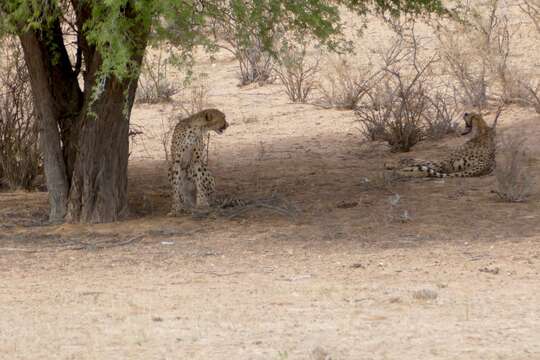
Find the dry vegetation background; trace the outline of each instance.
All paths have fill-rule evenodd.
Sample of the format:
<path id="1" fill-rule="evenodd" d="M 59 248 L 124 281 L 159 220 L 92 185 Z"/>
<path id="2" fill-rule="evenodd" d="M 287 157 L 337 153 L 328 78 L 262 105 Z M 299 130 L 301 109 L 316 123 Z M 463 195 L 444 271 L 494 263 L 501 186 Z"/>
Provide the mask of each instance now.
<path id="1" fill-rule="evenodd" d="M 354 16 L 345 14 L 356 53 L 332 56 L 308 41 L 294 42 L 275 59 L 262 52 L 256 38 L 249 49 L 240 48 L 226 27 L 220 33 L 223 48 L 212 56 L 200 52 L 190 81 L 170 63 L 174 50 L 165 46 L 147 52 L 132 119 L 130 169 L 131 218 L 121 223 L 98 225 L 47 225 L 46 193 L 21 191 L 42 185 L 40 161 L 32 131 L 35 123 L 23 67 L 14 56 L 3 57 L 1 84 L 13 87 L 0 94 L 0 209 L 0 359 L 58 358 L 63 359 L 326 359 L 540 359 L 540 215 L 538 185 L 540 145 L 540 2 L 473 2 L 467 24 L 368 18 L 361 36 L 355 32 L 361 24 Z M 224 135 L 210 137 L 208 159 L 220 192 L 251 200 L 271 199 L 272 206 L 216 215 L 206 219 L 166 218 L 170 202 L 165 171 L 170 132 L 177 119 L 207 107 L 217 107 L 226 113 L 231 126 Z M 497 124 L 499 143 L 496 173 L 482 178 L 402 181 L 383 171 L 383 163 L 405 157 L 436 158 L 466 140 L 457 136 L 463 111 L 482 111 L 490 124 L 501 105 L 505 106 Z M 3 51 L 16 51 L 16 44 L 3 44 Z"/>

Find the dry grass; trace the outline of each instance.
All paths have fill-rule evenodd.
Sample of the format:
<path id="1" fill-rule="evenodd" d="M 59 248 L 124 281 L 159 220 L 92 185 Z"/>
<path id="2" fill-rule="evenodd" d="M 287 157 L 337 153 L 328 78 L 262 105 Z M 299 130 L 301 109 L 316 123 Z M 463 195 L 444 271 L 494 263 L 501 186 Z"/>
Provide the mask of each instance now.
<path id="1" fill-rule="evenodd" d="M 524 137 L 520 135 L 501 135 L 499 146 L 497 153 L 497 165 L 495 171 L 495 175 L 497 182 L 497 193 L 502 200 L 510 202 L 521 202 L 526 201 L 531 194 L 534 184 L 534 180 L 528 167 L 529 161 L 529 151 L 524 145 Z"/>

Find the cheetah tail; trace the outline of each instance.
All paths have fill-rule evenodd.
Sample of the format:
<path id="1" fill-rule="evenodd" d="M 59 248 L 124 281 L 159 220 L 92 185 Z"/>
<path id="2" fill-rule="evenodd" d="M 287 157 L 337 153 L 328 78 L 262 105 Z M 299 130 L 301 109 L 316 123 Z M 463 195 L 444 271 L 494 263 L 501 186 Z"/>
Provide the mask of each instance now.
<path id="1" fill-rule="evenodd" d="M 249 203 L 249 202 L 244 200 L 235 198 L 227 197 L 217 197 L 214 202 L 217 207 L 221 208 L 244 207 L 250 204 Z"/>
<path id="2" fill-rule="evenodd" d="M 443 178 L 453 176 L 450 174 L 438 171 L 432 167 L 427 165 L 412 165 L 414 166 L 409 166 L 401 169 L 399 172 L 401 174 L 408 177 L 428 177 Z"/>

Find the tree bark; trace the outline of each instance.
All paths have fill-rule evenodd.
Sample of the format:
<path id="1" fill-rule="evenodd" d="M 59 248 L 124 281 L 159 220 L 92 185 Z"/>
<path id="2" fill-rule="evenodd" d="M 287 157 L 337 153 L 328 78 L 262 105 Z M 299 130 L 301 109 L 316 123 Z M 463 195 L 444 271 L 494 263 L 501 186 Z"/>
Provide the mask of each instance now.
<path id="1" fill-rule="evenodd" d="M 44 170 L 47 181 L 50 208 L 49 213 L 49 220 L 53 222 L 63 221 L 65 214 L 70 184 L 71 164 L 76 154 L 73 148 L 72 133 L 78 133 L 75 129 L 77 125 L 75 121 L 79 115 L 82 104 L 82 93 L 78 85 L 76 76 L 72 71 L 68 55 L 63 45 L 59 21 L 47 29 L 40 31 L 29 31 L 21 35 L 20 38 L 29 72 L 35 107 L 39 116 L 40 126 L 39 146 L 43 157 Z M 52 45 L 44 43 L 45 33 L 51 37 L 51 43 L 59 43 L 63 46 L 52 49 Z M 62 133 L 58 132 L 61 127 Z"/>
<path id="2" fill-rule="evenodd" d="M 137 81 L 133 80 L 120 81 L 113 76 L 103 84 L 103 91 L 92 107 L 92 111 L 83 115 L 79 141 L 79 152 L 71 181 L 71 190 L 69 194 L 67 220 L 69 222 L 98 223 L 116 221 L 127 215 L 127 171 L 129 148 L 128 134 L 129 130 L 129 116 L 133 103 Z"/>
<path id="3" fill-rule="evenodd" d="M 147 43 L 149 28 L 140 21 L 132 4 L 128 3 L 124 9 L 124 16 L 132 21 L 127 36 L 132 45 L 130 60 L 132 76 L 121 80 L 111 74 L 104 77 L 100 73 L 102 58 L 95 46 L 88 42 L 82 30 L 92 12 L 91 3 L 71 0 L 77 17 L 78 61 L 72 65 L 65 46 L 59 18 L 53 21 L 44 22 L 39 30 L 31 30 L 20 34 L 31 83 L 35 105 L 40 119 L 40 143 L 49 194 L 50 211 L 49 218 L 55 222 L 62 221 L 91 223 L 116 221 L 127 214 L 127 170 L 129 150 L 129 120 L 138 80 L 138 71 Z M 80 88 L 78 78 L 80 67 L 84 62 L 84 93 Z"/>

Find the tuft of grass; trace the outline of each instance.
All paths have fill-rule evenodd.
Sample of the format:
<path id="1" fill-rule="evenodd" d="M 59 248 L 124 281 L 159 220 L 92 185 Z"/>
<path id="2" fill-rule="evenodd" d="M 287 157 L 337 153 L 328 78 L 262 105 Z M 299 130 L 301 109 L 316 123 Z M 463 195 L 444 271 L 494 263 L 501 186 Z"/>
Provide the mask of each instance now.
<path id="1" fill-rule="evenodd" d="M 497 188 L 496 192 L 501 199 L 508 202 L 524 202 L 531 195 L 535 181 L 528 167 L 530 159 L 529 152 L 524 143 L 523 136 L 519 135 L 510 136 L 504 135 L 500 137 L 497 155 L 497 164 L 495 170 L 495 175 L 497 182 Z"/>

